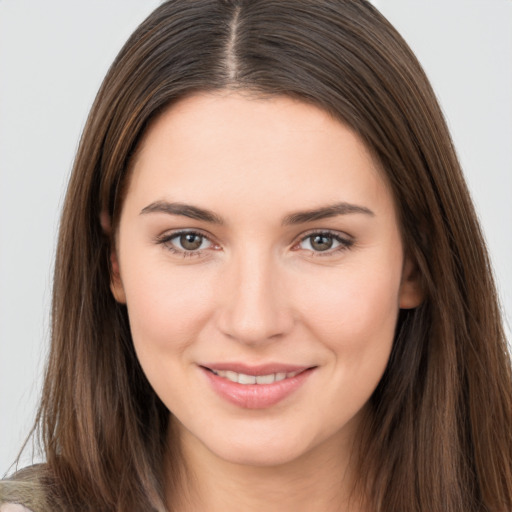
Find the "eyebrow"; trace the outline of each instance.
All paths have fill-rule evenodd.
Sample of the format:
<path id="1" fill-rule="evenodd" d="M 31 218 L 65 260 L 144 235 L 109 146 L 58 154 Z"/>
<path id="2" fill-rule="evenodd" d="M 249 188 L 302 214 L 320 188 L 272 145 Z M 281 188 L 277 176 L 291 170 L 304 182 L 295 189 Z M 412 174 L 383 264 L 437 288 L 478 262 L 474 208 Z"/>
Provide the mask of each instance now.
<path id="1" fill-rule="evenodd" d="M 333 217 L 340 215 L 355 214 L 362 214 L 374 216 L 374 213 L 366 207 L 343 202 L 309 210 L 296 212 L 285 216 L 282 222 L 283 225 L 295 225 Z M 221 225 L 226 224 L 223 218 L 210 210 L 183 203 L 178 202 L 156 201 L 143 208 L 139 214 L 158 213 L 163 213 L 181 216 L 214 224 Z"/>
<path id="2" fill-rule="evenodd" d="M 141 210 L 140 214 L 157 213 L 166 213 L 172 215 L 178 215 L 214 224 L 222 225 L 225 224 L 223 219 L 212 211 L 187 204 L 178 202 L 156 201 L 147 206 Z"/>
<path id="3" fill-rule="evenodd" d="M 283 225 L 292 225 L 310 222 L 323 219 L 330 218 L 340 215 L 355 214 L 363 214 L 371 216 L 375 216 L 374 212 L 366 207 L 344 202 L 340 202 L 327 206 L 300 212 L 293 213 L 286 216 L 283 220 Z"/>

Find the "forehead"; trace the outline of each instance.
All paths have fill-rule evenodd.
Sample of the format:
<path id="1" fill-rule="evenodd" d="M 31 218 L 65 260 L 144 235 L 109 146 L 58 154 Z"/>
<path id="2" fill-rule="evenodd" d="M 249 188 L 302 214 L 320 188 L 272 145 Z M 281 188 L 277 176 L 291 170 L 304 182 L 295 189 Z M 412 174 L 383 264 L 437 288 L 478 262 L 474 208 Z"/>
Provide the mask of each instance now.
<path id="1" fill-rule="evenodd" d="M 248 207 L 257 203 L 260 209 L 278 203 L 284 208 L 307 207 L 316 207 L 320 203 L 342 201 L 379 203 L 383 199 L 391 201 L 389 188 L 378 165 L 358 135 L 347 126 L 316 106 L 283 96 L 263 97 L 222 91 L 218 93 L 202 93 L 185 98 L 170 107 L 153 122 L 143 138 L 133 163 L 128 195 L 136 195 L 146 200 L 165 199 L 217 203 L 219 198 L 235 198 Z"/>

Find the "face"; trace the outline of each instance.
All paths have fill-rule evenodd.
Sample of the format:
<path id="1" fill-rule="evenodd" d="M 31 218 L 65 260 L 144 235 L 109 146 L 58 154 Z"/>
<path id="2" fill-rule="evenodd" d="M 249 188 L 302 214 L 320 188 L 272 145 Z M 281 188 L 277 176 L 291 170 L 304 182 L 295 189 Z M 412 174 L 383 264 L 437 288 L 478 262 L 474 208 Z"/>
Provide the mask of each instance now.
<path id="1" fill-rule="evenodd" d="M 239 463 L 260 465 L 290 462 L 321 448 L 337 449 L 352 440 L 364 407 L 381 378 L 389 357 L 399 308 L 415 307 L 420 300 L 412 266 L 405 258 L 392 196 L 379 168 L 356 133 L 318 108 L 282 96 L 266 99 L 223 92 L 191 96 L 166 110 L 147 131 L 136 158 L 120 218 L 113 261 L 112 291 L 117 300 L 127 305 L 134 345 L 143 369 L 155 391 L 175 417 L 183 439 L 217 457 Z"/>

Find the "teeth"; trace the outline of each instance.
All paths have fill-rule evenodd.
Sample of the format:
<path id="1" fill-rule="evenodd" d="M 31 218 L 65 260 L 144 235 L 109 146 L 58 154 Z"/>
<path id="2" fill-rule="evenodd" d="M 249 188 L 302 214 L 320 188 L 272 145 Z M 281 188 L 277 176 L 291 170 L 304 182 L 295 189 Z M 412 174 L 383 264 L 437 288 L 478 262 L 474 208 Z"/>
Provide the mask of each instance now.
<path id="1" fill-rule="evenodd" d="M 241 373 L 237 373 L 233 371 L 212 370 L 214 374 L 227 379 L 233 382 L 246 385 L 247 384 L 269 384 L 293 377 L 302 372 L 300 371 L 285 373 L 279 373 L 264 375 L 255 376 Z"/>
<path id="2" fill-rule="evenodd" d="M 225 374 L 223 376 L 219 371 L 219 375 L 226 378 L 231 381 L 236 382 L 238 382 L 238 374 L 233 371 L 227 371 L 225 372 L 221 372 Z"/>
<path id="3" fill-rule="evenodd" d="M 256 383 L 259 384 L 270 384 L 274 382 L 275 380 L 275 374 L 268 374 L 270 375 L 266 375 L 256 376 Z"/>
<path id="4" fill-rule="evenodd" d="M 255 384 L 256 382 L 256 378 L 257 377 L 248 375 L 242 374 L 238 374 L 238 383 L 243 384 Z"/>

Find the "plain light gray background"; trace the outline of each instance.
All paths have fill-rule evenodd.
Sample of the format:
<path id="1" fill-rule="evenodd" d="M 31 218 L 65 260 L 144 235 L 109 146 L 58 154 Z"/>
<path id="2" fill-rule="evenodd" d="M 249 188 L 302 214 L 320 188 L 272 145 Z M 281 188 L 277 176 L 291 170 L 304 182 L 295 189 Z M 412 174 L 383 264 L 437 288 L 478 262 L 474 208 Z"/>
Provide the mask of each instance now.
<path id="1" fill-rule="evenodd" d="M 96 0 L 80 1 L 58 0 L 0 0 L 0 475 L 7 471 L 31 425 L 40 389 L 42 371 L 48 343 L 48 314 L 51 289 L 51 270 L 59 211 L 77 143 L 89 108 L 107 68 L 126 39 L 136 26 L 159 2 L 155 0 Z M 484 228 L 509 326 L 512 318 L 512 86 L 512 0 L 375 0 L 374 2 L 403 35 L 415 51 L 430 77 L 444 110 Z"/>

